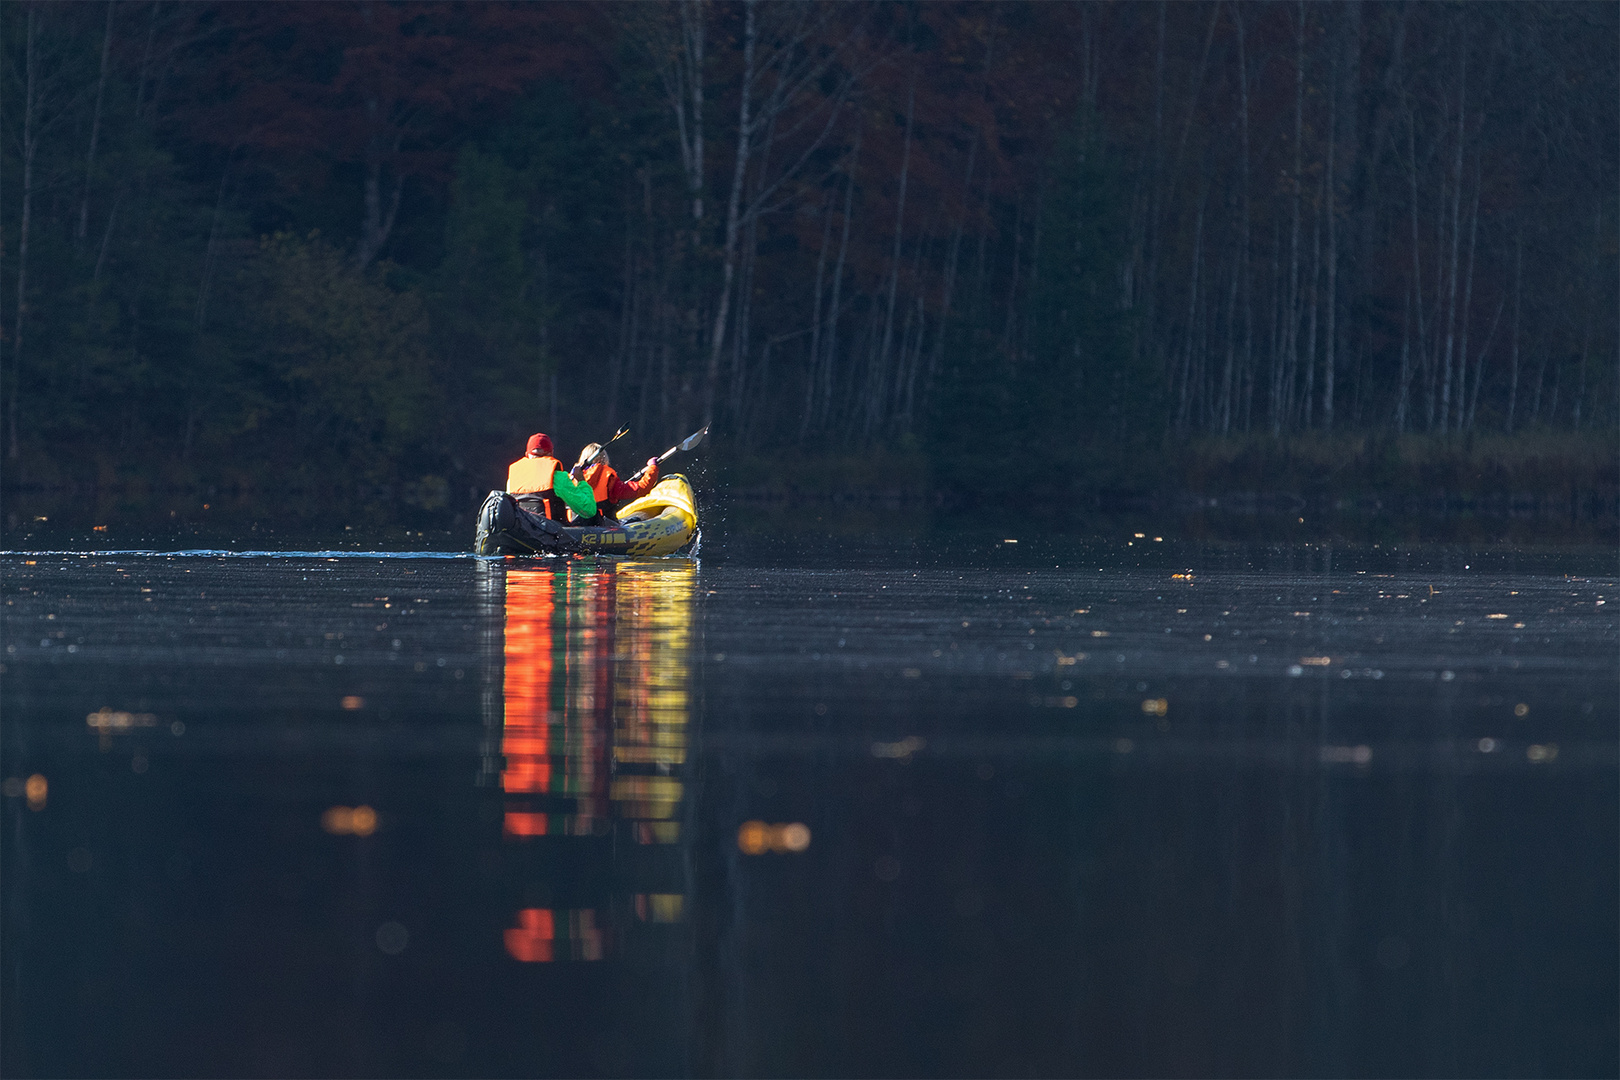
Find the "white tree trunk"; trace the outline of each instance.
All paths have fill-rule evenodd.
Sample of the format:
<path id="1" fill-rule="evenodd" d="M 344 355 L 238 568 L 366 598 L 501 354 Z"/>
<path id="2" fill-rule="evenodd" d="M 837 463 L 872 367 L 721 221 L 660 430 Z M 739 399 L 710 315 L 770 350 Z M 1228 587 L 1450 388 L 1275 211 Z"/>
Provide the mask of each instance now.
<path id="1" fill-rule="evenodd" d="M 115 7 L 113 0 L 108 1 L 106 22 L 87 158 L 84 184 L 75 236 L 81 250 L 87 234 L 90 193 L 101 122 L 105 88 L 107 80 Z"/>
<path id="2" fill-rule="evenodd" d="M 1454 344 L 1457 321 L 1457 306 L 1456 299 L 1460 252 L 1460 212 L 1462 188 L 1461 182 L 1464 148 L 1466 101 L 1466 48 L 1463 53 L 1460 68 L 1456 146 L 1452 178 L 1452 208 L 1450 269 L 1448 286 L 1445 345 L 1442 360 L 1442 380 L 1440 394 L 1440 430 L 1443 435 L 1447 432 L 1452 394 Z"/>
<path id="3" fill-rule="evenodd" d="M 889 358 L 893 337 L 895 308 L 903 238 L 904 220 L 914 116 L 915 92 L 915 58 L 913 57 L 897 202 L 895 225 L 883 334 L 878 352 L 875 378 L 871 380 L 872 393 L 869 399 L 866 430 L 868 435 L 880 417 L 887 400 Z"/>
<path id="4" fill-rule="evenodd" d="M 1280 435 L 1285 414 L 1292 413 L 1292 382 L 1298 355 L 1298 334 L 1302 315 L 1300 283 L 1300 241 L 1303 176 L 1302 154 L 1306 7 L 1303 0 L 1299 0 L 1296 24 L 1296 101 L 1293 144 L 1294 156 L 1292 176 L 1293 196 L 1291 226 L 1290 255 L 1286 310 L 1286 338 L 1284 346 L 1286 371 L 1273 415 L 1273 435 Z"/>
<path id="5" fill-rule="evenodd" d="M 1299 406 L 1299 423 L 1308 430 L 1313 424 L 1314 392 L 1322 268 L 1321 236 L 1326 184 L 1324 175 L 1313 212 L 1312 245 L 1309 283 L 1306 287 L 1308 310 L 1304 366 L 1304 385 Z"/>
<path id="6" fill-rule="evenodd" d="M 821 421 L 824 426 L 830 419 L 835 381 L 843 280 L 851 226 L 853 190 L 864 128 L 858 126 L 854 143 L 846 188 L 839 252 L 833 277 L 833 285 L 828 317 L 826 355 L 822 370 Z"/>
<path id="7" fill-rule="evenodd" d="M 1336 57 L 1332 66 L 1334 83 L 1329 92 L 1330 111 L 1325 192 L 1328 240 L 1322 410 L 1322 425 L 1324 430 L 1331 431 L 1334 421 L 1334 399 L 1336 367 L 1338 237 L 1336 205 L 1336 147 L 1338 139 L 1338 65 Z"/>
<path id="8" fill-rule="evenodd" d="M 8 456 L 15 461 L 19 457 L 18 416 L 17 405 L 21 390 L 21 365 L 24 354 L 25 322 L 27 307 L 27 275 L 33 193 L 33 176 L 39 138 L 36 120 L 38 101 L 37 11 L 35 3 L 29 3 L 25 27 L 25 90 L 22 144 L 23 167 L 21 217 L 19 226 L 17 294 L 12 349 L 12 386 L 8 404 L 9 437 Z"/>
<path id="9" fill-rule="evenodd" d="M 1475 194 L 1471 204 L 1468 260 L 1465 274 L 1464 295 L 1461 310 L 1461 329 L 1458 356 L 1456 429 L 1462 431 L 1465 425 L 1467 405 L 1468 348 L 1471 320 L 1471 307 L 1477 248 L 1478 213 L 1480 193 L 1480 170 L 1476 165 Z"/>
<path id="10" fill-rule="evenodd" d="M 1405 302 L 1402 327 L 1402 342 L 1399 383 L 1395 411 L 1394 423 L 1397 434 L 1404 434 L 1406 427 L 1412 369 L 1411 357 L 1412 289 L 1410 285 L 1404 292 Z"/>
<path id="11" fill-rule="evenodd" d="M 1522 289 L 1522 254 L 1523 240 L 1522 229 L 1516 245 L 1516 259 L 1513 336 L 1511 348 L 1509 399 L 1505 423 L 1505 429 L 1508 434 L 1512 434 L 1515 417 L 1517 391 L 1519 382 L 1520 352 L 1520 324 Z"/>
<path id="12" fill-rule="evenodd" d="M 807 436 L 814 408 L 819 365 L 821 361 L 822 301 L 827 252 L 830 241 L 832 217 L 832 197 L 830 193 L 824 201 L 822 210 L 823 231 L 819 248 L 813 295 L 813 311 L 811 323 L 811 337 L 807 359 L 806 390 L 799 436 L 801 443 Z"/>
<path id="13" fill-rule="evenodd" d="M 745 0 L 744 67 L 740 99 L 737 144 L 731 188 L 729 196 L 722 260 L 722 279 L 711 336 L 710 351 L 704 390 L 704 426 L 712 425 L 720 364 L 731 301 L 733 281 L 735 277 L 743 188 L 751 152 L 750 148 L 752 91 L 755 73 L 756 17 L 756 0 Z"/>

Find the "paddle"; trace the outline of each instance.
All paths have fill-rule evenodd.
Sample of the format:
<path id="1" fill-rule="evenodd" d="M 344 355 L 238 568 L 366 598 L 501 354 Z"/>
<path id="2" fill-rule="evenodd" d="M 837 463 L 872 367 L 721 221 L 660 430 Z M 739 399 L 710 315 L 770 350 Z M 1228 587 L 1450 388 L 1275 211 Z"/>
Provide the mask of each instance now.
<path id="1" fill-rule="evenodd" d="M 590 459 L 575 466 L 576 470 L 583 469 L 595 464 L 601 457 L 606 447 L 629 433 L 629 428 L 621 427 L 612 437 L 599 445 L 597 450 Z"/>
<path id="2" fill-rule="evenodd" d="M 671 447 L 659 456 L 656 460 L 661 463 L 678 451 L 690 451 L 701 443 L 709 429 L 707 425 L 676 445 Z M 640 477 L 647 471 L 644 467 L 632 478 L 632 482 Z"/>

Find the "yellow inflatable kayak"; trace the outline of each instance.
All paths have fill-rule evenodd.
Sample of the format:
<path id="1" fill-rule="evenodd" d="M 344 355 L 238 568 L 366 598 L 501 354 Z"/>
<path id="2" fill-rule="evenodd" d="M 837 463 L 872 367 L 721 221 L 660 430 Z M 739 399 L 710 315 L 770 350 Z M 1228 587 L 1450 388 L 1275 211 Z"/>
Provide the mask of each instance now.
<path id="1" fill-rule="evenodd" d="M 648 494 L 620 508 L 618 525 L 569 526 L 522 509 L 506 492 L 491 491 L 479 513 L 475 552 L 480 555 L 565 555 L 590 553 L 635 556 L 659 556 L 673 554 L 688 546 L 697 534 L 698 516 L 691 485 L 682 474 L 671 474 L 659 481 Z"/>

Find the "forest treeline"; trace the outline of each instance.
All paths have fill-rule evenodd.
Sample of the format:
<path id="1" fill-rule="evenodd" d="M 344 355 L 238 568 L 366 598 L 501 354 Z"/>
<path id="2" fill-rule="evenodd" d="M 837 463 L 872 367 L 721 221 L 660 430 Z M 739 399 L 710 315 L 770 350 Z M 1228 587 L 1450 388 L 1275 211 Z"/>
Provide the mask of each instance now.
<path id="1" fill-rule="evenodd" d="M 534 429 L 553 431 L 566 451 L 626 423 L 647 451 L 712 422 L 716 450 L 763 461 L 837 454 L 926 458 L 938 486 L 1040 476 L 1042 487 L 1117 482 L 1206 440 L 1287 441 L 1307 434 L 1612 440 L 1620 418 L 1620 109 L 1620 6 L 1582 3 L 660 3 L 588 4 L 16 2 L 0 5 L 0 421 L 10 484 L 108 482 L 120 476 L 257 485 L 443 477 L 486 487 Z"/>

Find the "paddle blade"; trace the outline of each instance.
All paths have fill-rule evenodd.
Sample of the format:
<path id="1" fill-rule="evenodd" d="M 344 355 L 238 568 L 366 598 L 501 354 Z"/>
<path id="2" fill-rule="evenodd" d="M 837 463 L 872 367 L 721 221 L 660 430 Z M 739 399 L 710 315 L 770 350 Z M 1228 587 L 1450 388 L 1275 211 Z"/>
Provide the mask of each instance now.
<path id="1" fill-rule="evenodd" d="M 701 443 L 709 429 L 707 425 L 704 428 L 696 432 L 679 444 L 679 449 L 683 451 L 689 451 Z"/>

